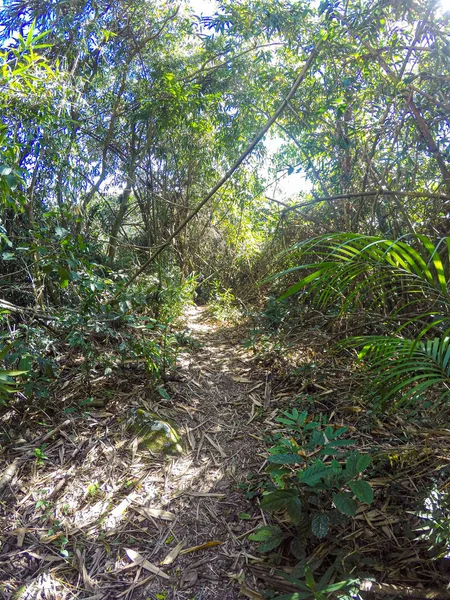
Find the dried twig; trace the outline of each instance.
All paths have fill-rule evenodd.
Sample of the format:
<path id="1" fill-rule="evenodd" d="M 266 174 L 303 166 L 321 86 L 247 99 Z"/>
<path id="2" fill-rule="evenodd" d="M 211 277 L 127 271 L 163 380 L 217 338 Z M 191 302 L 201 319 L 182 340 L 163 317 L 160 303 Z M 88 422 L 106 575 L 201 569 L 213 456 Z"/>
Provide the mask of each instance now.
<path id="1" fill-rule="evenodd" d="M 62 429 L 71 423 L 72 423 L 72 419 L 68 419 L 42 437 L 36 439 L 33 443 L 33 448 L 29 450 L 21 456 L 16 458 L 5 470 L 0 480 L 0 492 L 2 492 L 5 487 L 10 484 L 19 466 L 24 462 L 34 455 L 34 450 L 38 444 L 39 445 L 45 442 Z"/>

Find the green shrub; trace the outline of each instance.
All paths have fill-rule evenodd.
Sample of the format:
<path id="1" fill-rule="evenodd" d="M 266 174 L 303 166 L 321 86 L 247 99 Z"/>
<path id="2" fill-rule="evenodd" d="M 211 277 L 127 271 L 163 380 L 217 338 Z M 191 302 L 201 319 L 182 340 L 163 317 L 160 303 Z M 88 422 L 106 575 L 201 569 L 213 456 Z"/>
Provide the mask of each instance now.
<path id="1" fill-rule="evenodd" d="M 305 558 L 307 545 L 311 541 L 326 538 L 332 525 L 355 515 L 360 503 L 370 504 L 374 499 L 371 485 L 361 477 L 371 462 L 371 456 L 350 450 L 355 441 L 343 437 L 348 427 L 335 427 L 327 423 L 327 417 L 322 415 L 315 420 L 309 419 L 307 411 L 301 412 L 294 408 L 290 411 L 285 411 L 275 419 L 285 429 L 272 435 L 273 444 L 269 449 L 267 472 L 270 479 L 262 486 L 263 494 L 261 508 L 269 512 L 283 512 L 294 527 L 294 533 L 287 534 L 278 526 L 263 527 L 248 538 L 260 542 L 259 550 L 267 553 L 291 537 L 291 551 L 298 559 Z"/>
<path id="2" fill-rule="evenodd" d="M 216 280 L 212 282 L 212 290 L 210 294 L 210 299 L 209 303 L 212 315 L 216 319 L 220 321 L 232 321 L 238 319 L 240 315 L 240 312 L 237 307 L 236 302 L 236 298 L 231 289 L 224 289 L 219 282 Z"/>

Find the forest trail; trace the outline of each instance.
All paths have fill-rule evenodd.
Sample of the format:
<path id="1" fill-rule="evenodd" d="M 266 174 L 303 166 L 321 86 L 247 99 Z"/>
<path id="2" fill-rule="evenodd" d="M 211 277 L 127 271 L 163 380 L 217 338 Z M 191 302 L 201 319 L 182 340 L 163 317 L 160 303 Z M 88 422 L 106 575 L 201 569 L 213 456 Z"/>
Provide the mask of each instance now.
<path id="1" fill-rule="evenodd" d="M 253 422 L 263 402 L 259 394 L 265 390 L 264 375 L 255 373 L 250 354 L 242 346 L 242 336 L 234 328 L 212 323 L 208 318 L 207 309 L 202 307 L 190 307 L 186 314 L 189 333 L 199 345 L 190 352 L 179 357 L 177 371 L 183 381 L 167 383 L 173 400 L 173 410 L 177 413 L 176 420 L 183 430 L 185 453 L 166 467 L 164 488 L 161 492 L 162 503 L 177 515 L 170 529 L 174 544 L 184 542 L 184 550 L 198 548 L 180 556 L 175 567 L 179 574 L 173 586 L 166 586 L 168 599 L 238 599 L 242 569 L 251 549 L 245 534 L 256 526 L 257 521 L 238 518 L 240 513 L 250 513 L 254 510 L 238 486 L 246 480 L 247 474 L 261 467 L 261 461 L 258 457 L 259 436 Z M 155 580 L 147 588 L 147 597 L 150 590 L 156 592 L 161 583 Z M 161 558 L 168 552 L 162 543 Z"/>
<path id="2" fill-rule="evenodd" d="M 191 348 L 178 356 L 176 376 L 167 378 L 163 395 L 171 398 L 157 398 L 149 389 L 148 375 L 142 369 L 130 367 L 108 390 L 108 378 L 97 377 L 90 392 L 98 406 L 80 416 L 72 414 L 49 429 L 25 431 L 22 439 L 5 447 L 0 466 L 3 471 L 15 461 L 20 465 L 0 503 L 0 581 L 5 582 L 4 598 L 40 598 L 44 589 L 46 598 L 145 599 L 209 600 L 238 599 L 245 565 L 252 550 L 246 534 L 260 524 L 261 513 L 240 487 L 250 472 L 259 470 L 263 461 L 258 456 L 260 436 L 254 420 L 261 420 L 266 389 L 265 374 L 255 370 L 250 355 L 242 345 L 242 336 L 235 328 L 210 323 L 205 308 L 191 307 L 187 314 L 187 325 Z M 137 408 L 143 408 L 175 423 L 181 434 L 182 454 L 173 458 L 154 454 L 139 445 L 127 428 L 127 416 Z M 72 377 L 67 383 L 61 381 L 55 393 L 59 402 L 66 405 L 87 393 L 81 380 L 77 383 Z M 43 457 L 36 456 L 34 448 L 41 448 Z M 12 595 L 22 588 L 21 596 Z M 163 572 L 152 574 L 156 567 Z"/>

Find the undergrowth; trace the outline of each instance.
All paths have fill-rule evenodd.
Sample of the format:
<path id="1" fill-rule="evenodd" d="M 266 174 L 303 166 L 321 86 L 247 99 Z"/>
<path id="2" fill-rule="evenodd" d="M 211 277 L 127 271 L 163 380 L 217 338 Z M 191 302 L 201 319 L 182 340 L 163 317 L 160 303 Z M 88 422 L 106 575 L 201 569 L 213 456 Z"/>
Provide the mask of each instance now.
<path id="1" fill-rule="evenodd" d="M 359 597 L 367 579 L 377 582 L 376 570 L 394 571 L 395 559 L 389 564 L 389 556 L 395 555 L 395 545 L 386 547 L 386 557 L 372 557 L 347 542 L 365 519 L 374 539 L 382 544 L 383 534 L 370 522 L 395 523 L 393 538 L 414 544 L 423 561 L 424 569 L 417 579 L 432 578 L 433 561 L 446 560 L 450 549 L 448 474 L 439 457 L 439 448 L 422 448 L 421 436 L 432 435 L 438 419 L 445 428 L 449 420 L 441 402 L 439 414 L 429 409 L 440 399 L 416 395 L 413 404 L 388 406 L 379 403 L 375 394 L 371 394 L 364 379 L 355 377 L 358 372 L 362 374 L 360 359 L 339 343 L 339 336 L 320 334 L 325 341 L 313 360 L 300 348 L 314 335 L 317 320 L 336 318 L 333 312 L 320 314 L 292 298 L 278 300 L 270 298 L 262 311 L 253 315 L 253 327 L 244 343 L 264 365 L 270 365 L 275 379 L 291 389 L 295 400 L 283 400 L 270 427 L 265 428 L 266 459 L 264 475 L 254 473 L 243 488 L 248 498 L 257 499 L 268 523 L 250 534 L 249 539 L 256 544 L 257 550 L 296 591 L 280 595 L 276 583 L 267 596 L 285 600 Z M 416 489 L 415 494 L 405 496 L 402 485 L 407 473 L 413 473 Z M 305 389 L 306 385 L 313 393 L 312 397 L 295 394 L 295 389 Z M 292 351 L 295 344 L 300 352 L 293 361 Z M 417 462 L 429 465 L 417 472 Z M 329 395 L 334 385 L 342 389 Z"/>

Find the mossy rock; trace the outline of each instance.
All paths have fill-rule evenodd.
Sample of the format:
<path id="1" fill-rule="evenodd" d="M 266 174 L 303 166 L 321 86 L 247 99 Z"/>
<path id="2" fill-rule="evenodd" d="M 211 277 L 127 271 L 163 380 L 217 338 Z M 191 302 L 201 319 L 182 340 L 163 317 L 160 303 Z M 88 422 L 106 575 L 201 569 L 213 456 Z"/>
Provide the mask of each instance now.
<path id="1" fill-rule="evenodd" d="M 157 454 L 178 455 L 182 453 L 182 448 L 180 444 L 180 436 L 175 425 L 163 419 L 155 413 L 150 412 L 143 409 L 137 409 L 130 420 L 129 428 L 138 438 L 139 446 L 145 448 L 151 452 Z"/>

